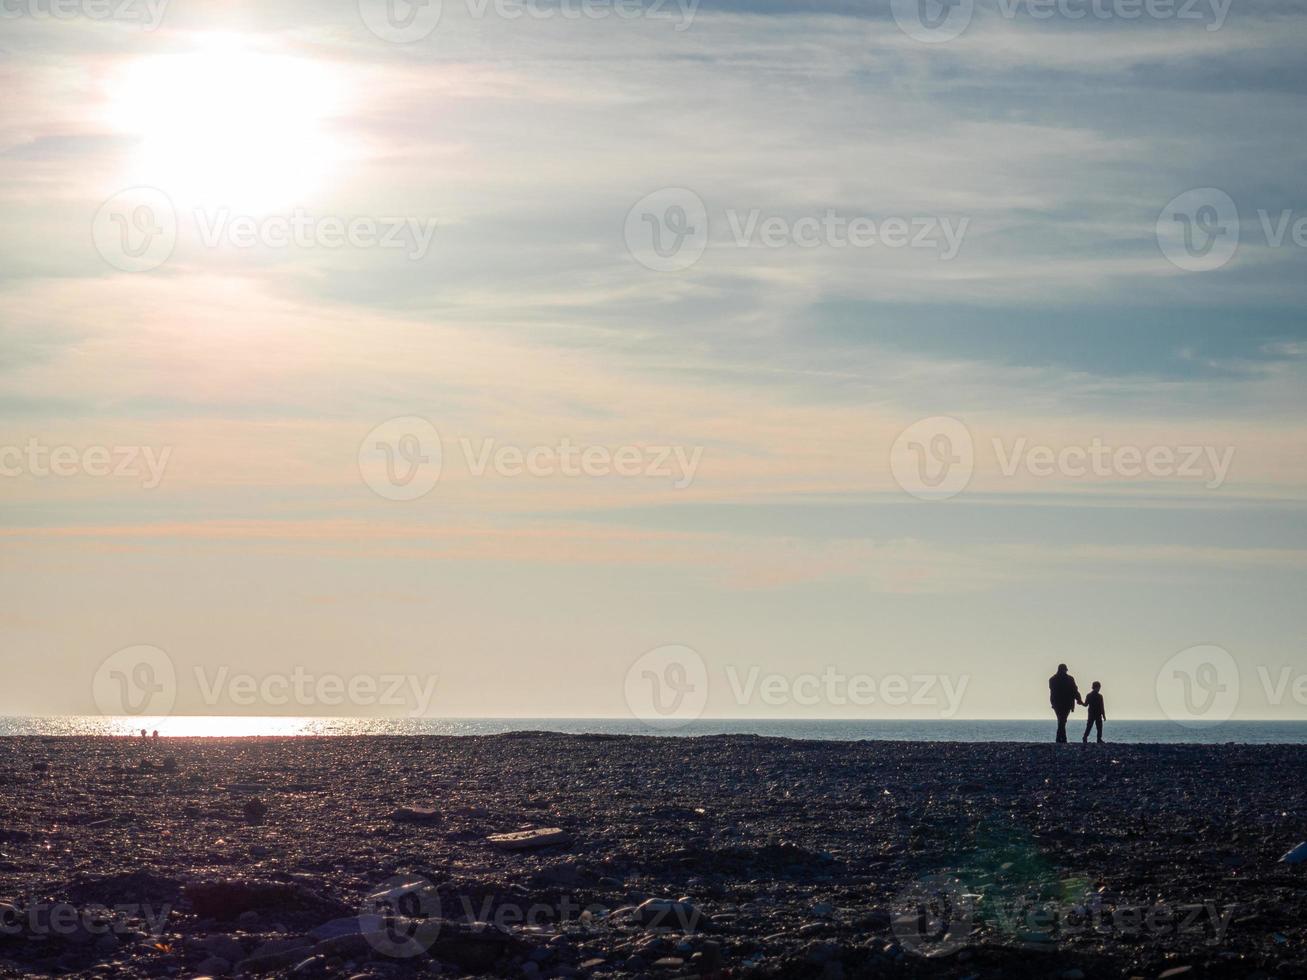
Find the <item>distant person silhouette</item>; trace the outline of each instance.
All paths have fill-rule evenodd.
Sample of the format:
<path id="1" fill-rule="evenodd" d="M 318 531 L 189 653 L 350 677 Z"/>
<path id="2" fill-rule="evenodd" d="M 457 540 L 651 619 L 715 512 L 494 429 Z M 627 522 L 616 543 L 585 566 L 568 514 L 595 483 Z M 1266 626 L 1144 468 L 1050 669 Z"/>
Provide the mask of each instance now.
<path id="1" fill-rule="evenodd" d="M 1097 730 L 1096 742 L 1103 743 L 1103 722 L 1105 718 L 1105 705 L 1103 697 L 1100 692 L 1101 682 L 1095 681 L 1092 685 L 1092 691 L 1084 700 L 1088 713 L 1088 720 L 1082 742 L 1088 742 L 1091 729 L 1096 726 Z"/>
<path id="2" fill-rule="evenodd" d="M 1055 675 L 1049 678 L 1050 703 L 1057 717 L 1058 723 L 1056 742 L 1067 743 L 1066 725 L 1067 718 L 1074 710 L 1076 704 L 1084 704 L 1074 678 L 1070 675 L 1066 664 L 1060 664 Z"/>

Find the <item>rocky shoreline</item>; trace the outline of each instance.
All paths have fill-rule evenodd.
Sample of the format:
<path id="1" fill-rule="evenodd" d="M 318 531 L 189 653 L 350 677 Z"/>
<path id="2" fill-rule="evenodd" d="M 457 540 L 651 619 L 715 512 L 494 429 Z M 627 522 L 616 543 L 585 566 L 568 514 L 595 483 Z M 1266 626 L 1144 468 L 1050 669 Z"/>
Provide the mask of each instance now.
<path id="1" fill-rule="evenodd" d="M 211 739 L 9 738 L 0 765 L 0 976 L 61 975 L 116 977 L 826 977 L 1252 978 L 1307 976 L 1307 865 L 1279 859 L 1307 837 L 1307 746 L 1078 745 L 805 742 L 753 737 L 651 738 L 521 733 L 501 736 Z"/>

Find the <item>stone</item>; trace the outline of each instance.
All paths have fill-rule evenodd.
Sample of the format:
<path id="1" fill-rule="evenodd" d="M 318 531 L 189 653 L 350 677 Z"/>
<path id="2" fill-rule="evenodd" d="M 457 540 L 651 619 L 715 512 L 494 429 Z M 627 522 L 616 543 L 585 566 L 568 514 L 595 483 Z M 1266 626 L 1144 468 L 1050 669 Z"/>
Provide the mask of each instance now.
<path id="1" fill-rule="evenodd" d="M 240 970 L 251 970 L 274 969 L 292 965 L 301 961 L 311 948 L 312 943 L 304 937 L 269 940 L 264 943 L 239 964 Z"/>
<path id="2" fill-rule="evenodd" d="M 192 911 L 198 916 L 225 922 L 236 920 L 242 924 L 257 925 L 264 920 L 261 915 L 245 915 L 267 909 L 275 909 L 280 912 L 289 909 L 310 910 L 339 915 L 347 911 L 339 903 L 323 898 L 301 883 L 247 879 L 196 881 L 185 886 L 183 893 L 190 903 Z"/>
<path id="3" fill-rule="evenodd" d="M 441 812 L 433 808 L 410 806 L 402 806 L 393 811 L 391 817 L 395 822 L 418 823 L 433 823 L 441 820 Z"/>
<path id="4" fill-rule="evenodd" d="M 215 956 L 209 956 L 198 964 L 197 969 L 203 974 L 222 975 L 228 973 L 231 967 L 231 963 L 227 960 L 223 958 Z"/>
<path id="5" fill-rule="evenodd" d="M 541 828 L 537 829 L 489 835 L 486 839 L 490 843 L 501 850 L 515 851 L 554 846 L 570 842 L 570 835 L 561 828 Z"/>
<path id="6" fill-rule="evenodd" d="M 316 940 L 323 941 L 353 935 L 364 935 L 384 930 L 384 919 L 382 915 L 374 913 L 366 913 L 355 916 L 337 918 L 321 924 L 310 931 L 309 935 Z"/>
<path id="7" fill-rule="evenodd" d="M 242 809 L 246 821 L 250 823 L 257 823 L 261 822 L 268 812 L 268 806 L 260 799 L 255 797 L 246 801 Z"/>
<path id="8" fill-rule="evenodd" d="M 241 943 L 229 935 L 217 934 L 203 938 L 194 944 L 197 949 L 212 956 L 227 960 L 230 964 L 245 958 L 245 950 Z"/>
<path id="9" fill-rule="evenodd" d="M 688 901 L 684 900 L 673 901 L 668 899 L 650 898 L 639 905 L 634 912 L 635 916 L 642 924 L 659 928 L 676 928 L 686 932 L 692 932 L 701 926 L 706 918 L 698 908 Z"/>
<path id="10" fill-rule="evenodd" d="M 1293 864 L 1298 864 L 1307 861 L 1307 841 L 1304 841 L 1293 848 L 1280 858 L 1280 863 Z"/>

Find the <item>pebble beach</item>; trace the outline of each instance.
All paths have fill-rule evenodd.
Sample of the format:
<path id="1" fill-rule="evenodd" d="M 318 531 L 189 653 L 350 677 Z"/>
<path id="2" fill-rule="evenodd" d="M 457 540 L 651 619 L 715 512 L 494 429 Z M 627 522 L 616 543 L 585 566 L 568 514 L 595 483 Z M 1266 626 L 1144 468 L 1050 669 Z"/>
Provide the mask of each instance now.
<path id="1" fill-rule="evenodd" d="M 519 733 L 484 737 L 178 738 L 9 737 L 0 767 L 0 976 L 137 977 L 818 977 L 1247 978 L 1307 976 L 1307 864 L 1280 860 L 1307 837 L 1307 746 L 1098 745 L 818 742 L 744 736 L 665 738 Z"/>

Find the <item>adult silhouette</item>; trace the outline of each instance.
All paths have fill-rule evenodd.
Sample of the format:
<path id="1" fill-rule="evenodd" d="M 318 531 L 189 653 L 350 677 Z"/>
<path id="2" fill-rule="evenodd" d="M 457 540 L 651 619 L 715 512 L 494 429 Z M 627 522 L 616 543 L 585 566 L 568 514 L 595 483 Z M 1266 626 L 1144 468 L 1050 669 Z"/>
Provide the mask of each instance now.
<path id="1" fill-rule="evenodd" d="M 1059 664 L 1056 674 L 1049 679 L 1050 702 L 1058 721 L 1056 742 L 1067 743 L 1066 725 L 1068 717 L 1074 710 L 1076 704 L 1084 704 L 1074 677 L 1070 675 L 1066 664 Z"/>

